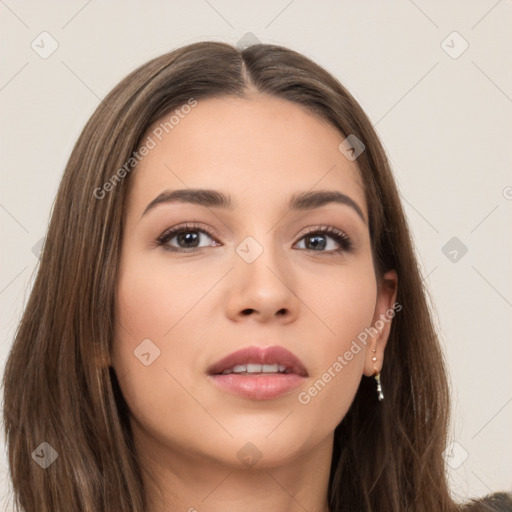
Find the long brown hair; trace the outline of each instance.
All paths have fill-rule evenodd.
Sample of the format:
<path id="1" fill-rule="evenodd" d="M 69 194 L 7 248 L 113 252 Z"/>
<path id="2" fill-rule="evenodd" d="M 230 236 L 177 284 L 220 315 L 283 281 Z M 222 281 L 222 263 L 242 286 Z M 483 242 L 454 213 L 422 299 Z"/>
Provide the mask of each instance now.
<path id="1" fill-rule="evenodd" d="M 127 406 L 120 391 L 118 377 L 107 363 L 114 336 L 116 287 L 125 201 L 132 172 L 126 164 L 142 144 L 150 126 L 186 103 L 216 96 L 246 96 L 248 89 L 301 104 L 340 130 L 340 142 L 351 133 L 363 142 L 366 150 L 356 159 L 365 187 L 371 238 L 377 276 L 395 268 L 398 275 L 398 301 L 404 308 L 393 320 L 382 376 L 386 399 L 378 403 L 373 380 L 364 377 L 349 411 L 336 430 L 329 489 L 330 511 L 449 512 L 460 509 L 450 497 L 442 454 L 445 448 L 449 413 L 449 394 L 445 365 L 431 319 L 406 220 L 383 147 L 365 113 L 346 89 L 330 74 L 304 56 L 281 46 L 260 44 L 241 50 L 221 42 L 200 42 L 183 47 L 145 63 L 120 82 L 99 105 L 82 132 L 72 152 L 58 192 L 40 262 L 37 277 L 7 361 L 4 377 L 4 423 L 15 504 L 26 512 L 82 511 L 87 512 L 145 512 L 146 500 L 141 470 L 132 440 Z M 44 470 L 36 461 L 37 455 L 50 463 Z M 50 445 L 59 455 L 52 464 Z"/>

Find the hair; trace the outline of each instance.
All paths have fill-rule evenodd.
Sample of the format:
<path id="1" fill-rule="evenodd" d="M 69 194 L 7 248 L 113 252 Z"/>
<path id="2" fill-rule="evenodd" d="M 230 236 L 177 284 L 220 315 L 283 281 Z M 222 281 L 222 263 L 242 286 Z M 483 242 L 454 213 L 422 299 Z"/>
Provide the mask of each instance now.
<path id="1" fill-rule="evenodd" d="M 69 159 L 55 201 L 37 275 L 5 366 L 3 417 L 15 505 L 25 512 L 79 511 L 84 512 L 145 512 L 148 501 L 130 427 L 128 410 L 115 373 L 107 363 L 115 333 L 116 290 L 125 204 L 132 176 L 126 166 L 153 124 L 191 100 L 230 96 L 249 99 L 255 93 L 288 100 L 307 109 L 339 130 L 341 139 L 354 133 L 366 148 L 357 159 L 369 212 L 369 228 L 377 278 L 394 268 L 398 276 L 397 300 L 404 308 L 392 321 L 381 378 L 386 400 L 377 402 L 373 380 L 363 377 L 351 407 L 335 431 L 328 495 L 330 511 L 445 512 L 463 510 L 450 496 L 443 456 L 449 426 L 449 389 L 445 364 L 433 323 L 406 220 L 385 152 L 368 117 L 350 93 L 327 71 L 299 53 L 277 45 L 258 44 L 242 49 L 220 42 L 201 42 L 184 46 L 147 62 L 124 78 L 98 106 L 79 137 Z M 45 471 L 35 463 L 34 452 L 45 441 L 60 455 Z"/>

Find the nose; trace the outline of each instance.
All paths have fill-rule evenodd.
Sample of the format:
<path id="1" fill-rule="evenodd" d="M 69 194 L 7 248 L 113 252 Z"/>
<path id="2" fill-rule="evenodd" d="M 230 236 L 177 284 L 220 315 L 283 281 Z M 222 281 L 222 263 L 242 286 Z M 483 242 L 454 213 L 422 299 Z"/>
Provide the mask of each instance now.
<path id="1" fill-rule="evenodd" d="M 292 323 L 297 317 L 301 303 L 294 289 L 297 285 L 292 268 L 285 260 L 285 255 L 278 255 L 277 251 L 264 247 L 262 252 L 255 260 L 251 262 L 243 257 L 243 252 L 237 253 L 234 260 L 234 268 L 229 274 L 227 309 L 226 313 L 231 320 L 239 322 L 249 319 L 262 323 L 269 322 L 278 322 L 284 324 Z"/>

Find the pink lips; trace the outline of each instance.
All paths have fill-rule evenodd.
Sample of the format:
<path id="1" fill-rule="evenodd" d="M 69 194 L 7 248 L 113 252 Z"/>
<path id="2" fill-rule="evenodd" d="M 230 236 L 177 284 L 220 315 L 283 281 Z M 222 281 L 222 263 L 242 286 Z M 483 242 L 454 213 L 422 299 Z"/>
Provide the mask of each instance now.
<path id="1" fill-rule="evenodd" d="M 296 356 L 286 349 L 279 346 L 263 347 L 251 346 L 235 352 L 215 363 L 208 369 L 208 373 L 213 382 L 223 390 L 248 398 L 262 400 L 276 398 L 291 391 L 301 385 L 308 373 L 304 365 Z M 276 365 L 287 368 L 283 373 L 223 373 L 238 365 L 248 365 L 246 364 Z"/>

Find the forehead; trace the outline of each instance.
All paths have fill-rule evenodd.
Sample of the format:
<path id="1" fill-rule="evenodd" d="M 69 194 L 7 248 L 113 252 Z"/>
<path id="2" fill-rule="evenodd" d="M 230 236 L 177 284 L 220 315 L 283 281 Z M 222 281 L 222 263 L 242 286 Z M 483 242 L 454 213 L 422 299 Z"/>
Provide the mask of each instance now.
<path id="1" fill-rule="evenodd" d="M 150 127 L 141 143 L 153 147 L 137 166 L 132 189 L 133 200 L 149 201 L 162 190 L 190 188 L 205 188 L 223 190 L 236 197 L 244 196 L 247 201 L 285 201 L 293 192 L 320 189 L 335 189 L 351 195 L 366 213 L 363 183 L 356 163 L 347 159 L 337 148 L 346 137 L 329 123 L 302 106 L 282 99 L 258 94 L 246 99 L 227 97 L 202 99 L 192 108 L 183 110 L 179 116 L 166 115 Z"/>

